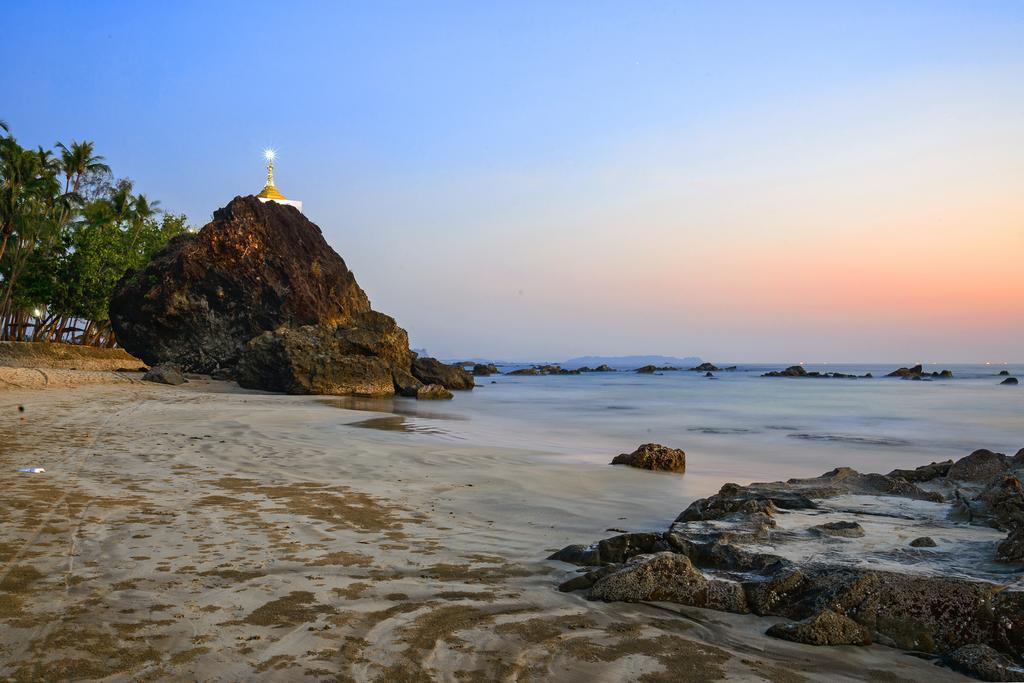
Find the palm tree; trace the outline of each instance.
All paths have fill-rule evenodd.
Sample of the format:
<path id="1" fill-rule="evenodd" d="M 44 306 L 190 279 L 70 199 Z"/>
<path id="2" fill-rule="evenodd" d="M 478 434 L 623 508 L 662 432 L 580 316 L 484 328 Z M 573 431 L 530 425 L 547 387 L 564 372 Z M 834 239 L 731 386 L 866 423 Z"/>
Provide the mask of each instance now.
<path id="1" fill-rule="evenodd" d="M 9 238 L 13 232 L 22 205 L 43 189 L 45 179 L 41 172 L 39 156 L 35 152 L 23 149 L 11 137 L 0 140 L 0 261 L 3 258 Z"/>
<path id="2" fill-rule="evenodd" d="M 129 218 L 129 229 L 130 235 L 128 245 L 128 251 L 134 253 L 139 236 L 146 222 L 151 220 L 160 212 L 159 205 L 160 201 L 150 201 L 145 195 L 140 193 L 133 198 L 131 205 L 131 212 Z"/>
<path id="3" fill-rule="evenodd" d="M 66 181 L 65 186 L 65 193 L 72 192 L 77 193 L 83 176 L 87 173 L 94 172 L 109 172 L 110 168 L 104 162 L 104 156 L 94 155 L 94 143 L 90 141 L 78 142 L 73 141 L 70 148 L 59 142 L 55 145 L 61 150 L 61 161 Z"/>

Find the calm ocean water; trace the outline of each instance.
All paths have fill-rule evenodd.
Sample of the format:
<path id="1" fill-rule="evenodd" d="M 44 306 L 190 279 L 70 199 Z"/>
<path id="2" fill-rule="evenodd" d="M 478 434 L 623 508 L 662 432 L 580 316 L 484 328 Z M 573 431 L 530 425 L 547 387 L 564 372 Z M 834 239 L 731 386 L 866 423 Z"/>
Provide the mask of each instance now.
<path id="1" fill-rule="evenodd" d="M 1024 447 L 1024 386 L 1000 386 L 998 372 L 1004 369 L 1024 380 L 1024 366 L 929 366 L 926 370 L 951 368 L 955 379 L 914 381 L 882 377 L 896 366 L 864 365 L 806 366 L 808 370 L 872 373 L 875 379 L 761 378 L 762 372 L 783 367 L 746 365 L 733 372 L 718 372 L 715 380 L 687 371 L 642 376 L 632 372 L 586 374 L 575 376 L 477 377 L 478 389 L 457 393 L 453 402 L 347 400 L 345 406 L 395 412 L 400 418 L 368 418 L 362 426 L 406 432 L 409 437 L 531 450 L 542 456 L 605 464 L 617 453 L 631 451 L 640 443 L 652 441 L 685 449 L 688 459 L 685 493 L 695 496 L 712 494 L 725 480 L 741 483 L 816 475 L 845 464 L 864 472 L 887 472 L 896 467 L 911 467 L 949 458 L 958 458 L 982 447 L 1010 454 Z"/>

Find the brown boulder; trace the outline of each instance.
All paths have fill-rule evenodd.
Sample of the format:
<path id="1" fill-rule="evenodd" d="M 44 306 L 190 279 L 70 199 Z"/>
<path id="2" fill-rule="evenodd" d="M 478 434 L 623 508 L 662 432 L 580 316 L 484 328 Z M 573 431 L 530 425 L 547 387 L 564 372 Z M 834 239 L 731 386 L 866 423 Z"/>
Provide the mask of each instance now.
<path id="1" fill-rule="evenodd" d="M 416 398 L 421 400 L 452 399 L 453 395 L 448 389 L 438 384 L 423 385 L 416 393 Z"/>
<path id="2" fill-rule="evenodd" d="M 640 445 L 634 452 L 627 454 L 621 454 L 615 457 L 611 463 L 612 465 L 623 464 L 638 468 L 659 471 L 684 472 L 686 467 L 685 452 L 680 449 L 675 449 L 653 443 Z"/>
<path id="3" fill-rule="evenodd" d="M 1008 468 L 1008 460 L 1005 455 L 993 452 L 986 449 L 979 449 L 955 462 L 949 469 L 946 475 L 946 479 L 970 482 L 990 482 L 1001 478 Z"/>

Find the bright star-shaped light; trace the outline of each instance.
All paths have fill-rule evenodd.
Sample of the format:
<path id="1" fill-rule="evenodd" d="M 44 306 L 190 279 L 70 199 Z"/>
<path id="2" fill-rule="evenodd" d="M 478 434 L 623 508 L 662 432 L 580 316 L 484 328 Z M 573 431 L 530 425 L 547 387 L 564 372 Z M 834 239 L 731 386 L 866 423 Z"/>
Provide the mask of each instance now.
<path id="1" fill-rule="evenodd" d="M 264 152 L 264 156 L 267 161 L 273 161 L 276 156 L 275 150 L 267 148 Z"/>

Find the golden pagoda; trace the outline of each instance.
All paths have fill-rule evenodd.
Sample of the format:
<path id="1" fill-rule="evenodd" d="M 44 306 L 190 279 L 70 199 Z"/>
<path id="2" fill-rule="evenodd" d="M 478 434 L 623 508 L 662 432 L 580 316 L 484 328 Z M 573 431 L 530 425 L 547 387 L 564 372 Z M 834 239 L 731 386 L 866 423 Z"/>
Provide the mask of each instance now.
<path id="1" fill-rule="evenodd" d="M 295 206 L 300 212 L 302 209 L 302 202 L 297 200 L 288 200 L 275 186 L 273 174 L 276 152 L 270 148 L 264 151 L 264 157 L 267 163 L 267 181 L 261 192 L 257 196 L 262 202 L 273 201 L 277 203 Z"/>

